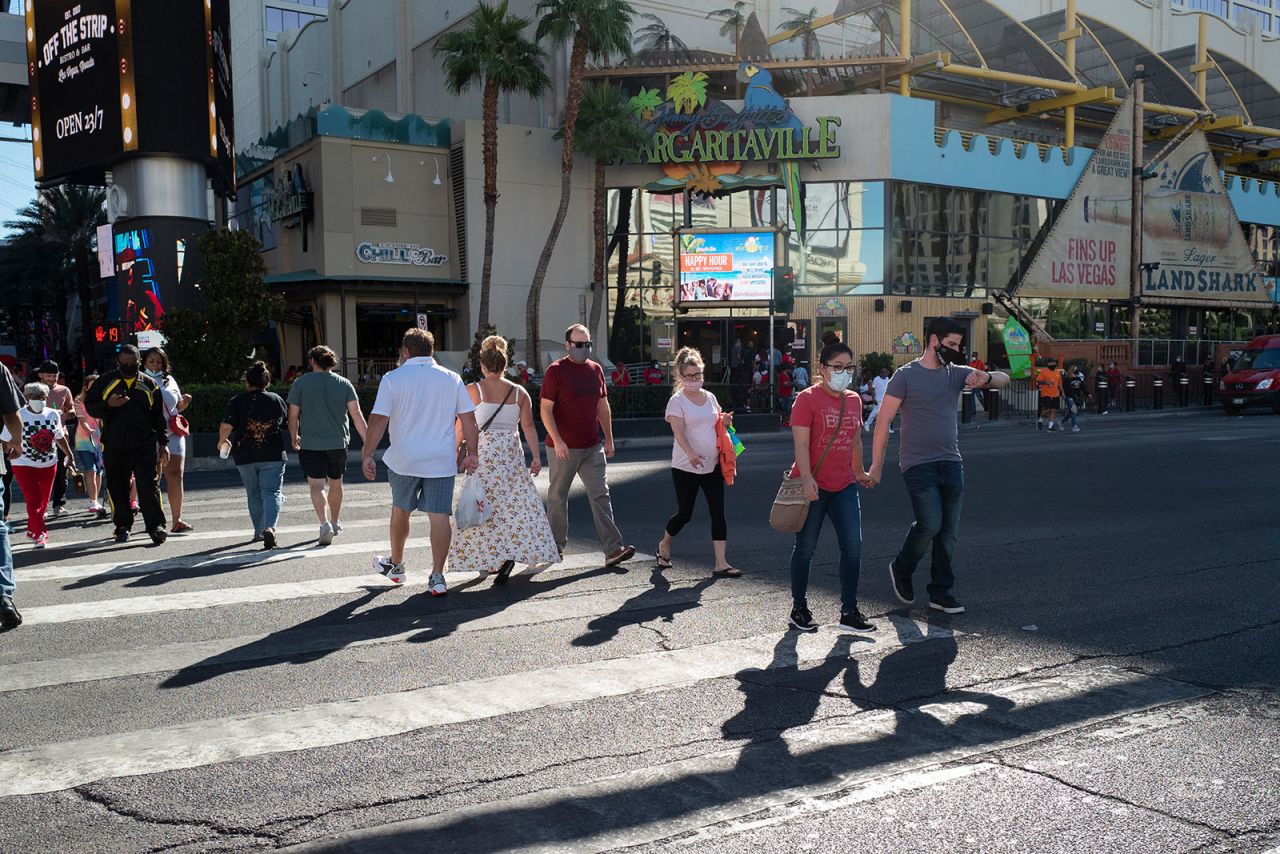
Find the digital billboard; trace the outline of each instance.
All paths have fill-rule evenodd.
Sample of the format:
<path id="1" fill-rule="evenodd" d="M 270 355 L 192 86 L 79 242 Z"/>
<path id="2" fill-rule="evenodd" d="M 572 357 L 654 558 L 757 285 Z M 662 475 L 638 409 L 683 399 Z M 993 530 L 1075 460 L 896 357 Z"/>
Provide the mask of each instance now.
<path id="1" fill-rule="evenodd" d="M 201 268 L 197 245 L 198 238 L 209 230 L 209 223 L 201 220 L 154 217 L 119 221 L 114 226 L 113 243 L 116 271 L 116 310 L 127 332 L 136 333 L 157 328 L 165 314 L 177 308 L 199 308 L 202 302 L 198 284 Z"/>
<path id="2" fill-rule="evenodd" d="M 100 172 L 107 163 L 121 156 L 126 149 L 122 124 L 120 42 L 129 37 L 126 18 L 117 16 L 116 0 L 44 0 L 26 3 L 28 69 L 32 107 L 33 156 L 36 179 L 42 181 L 77 176 L 84 170 Z"/>
<path id="3" fill-rule="evenodd" d="M 88 184 L 103 184 L 105 169 L 132 153 L 175 155 L 205 162 L 220 191 L 234 190 L 234 140 L 229 0 L 42 0 L 26 3 L 28 69 L 32 96 L 34 165 L 37 182 L 43 187 L 65 180 Z"/>
<path id="4" fill-rule="evenodd" d="M 772 231 L 751 231 L 747 232 L 693 232 L 680 234 L 678 259 L 679 303 L 700 304 L 718 302 L 768 302 L 772 295 L 772 281 L 777 245 L 777 234 Z"/>

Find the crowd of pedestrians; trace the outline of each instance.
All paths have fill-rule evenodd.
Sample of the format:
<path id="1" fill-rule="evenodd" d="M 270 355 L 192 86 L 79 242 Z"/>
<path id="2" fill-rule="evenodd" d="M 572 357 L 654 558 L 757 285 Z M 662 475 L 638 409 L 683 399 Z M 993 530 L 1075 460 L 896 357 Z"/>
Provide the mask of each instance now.
<path id="1" fill-rule="evenodd" d="M 309 371 L 294 374 L 286 399 L 270 390 L 273 375 L 261 360 L 243 374 L 244 390 L 228 400 L 218 435 L 219 454 L 233 460 L 244 487 L 253 541 L 275 549 L 289 447 L 297 451 L 319 525 L 317 541 L 326 547 L 339 533 L 351 424 L 362 439 L 361 470 L 370 481 L 379 475 L 374 450 L 388 438 L 382 461 L 391 490 L 388 553 L 373 557 L 373 569 L 397 585 L 408 579 L 407 545 L 414 511 L 427 514 L 432 555 L 427 587 L 433 597 L 447 594 L 445 569 L 494 575 L 495 584 L 506 584 L 516 564 L 547 565 L 563 560 L 569 529 L 569 491 L 576 480 L 584 486 L 605 566 L 616 567 L 635 557 L 615 518 L 607 473 L 616 448 L 607 388 L 588 328 L 576 323 L 565 331 L 565 355 L 548 366 L 537 394 L 549 473 L 545 504 L 534 483 L 544 466 L 532 395 L 512 366 L 505 339 L 493 335 L 480 344 L 480 380 L 469 384 L 436 360 L 432 334 L 415 328 L 403 334 L 397 367 L 382 376 L 367 423 L 352 383 L 334 371 L 337 356 L 326 346 L 308 352 Z M 792 605 L 789 626 L 805 632 L 817 629 L 807 598 L 809 575 L 822 529 L 829 520 L 836 534 L 841 592 L 840 628 L 874 631 L 858 603 L 861 562 L 861 493 L 881 482 L 891 423 L 901 417 L 900 463 L 915 519 L 889 572 L 895 593 L 905 603 L 915 602 L 912 574 L 927 551 L 933 555 L 928 607 L 951 614 L 965 610 L 951 594 L 954 578 L 952 563 L 963 493 L 963 472 L 958 448 L 956 402 L 964 389 L 1007 386 L 1008 376 L 963 364 L 961 327 L 945 318 L 931 322 L 923 356 L 894 372 L 862 378 L 852 350 L 836 336 L 825 342 L 813 371 L 782 358 L 774 368 L 785 381 L 777 390 L 790 418 L 795 457 L 789 476 L 800 483 L 807 505 L 790 557 Z M 111 515 L 116 542 L 127 542 L 134 524 L 131 494 L 153 543 L 192 528 L 181 519 L 187 429 L 182 413 L 192 402 L 173 378 L 167 353 L 123 346 L 112 369 L 86 379 L 75 398 L 42 381 L 19 389 L 6 370 L 0 380 L 5 460 L 14 470 L 28 507 L 28 535 L 40 548 L 46 544 L 45 508 L 55 506 L 58 464 L 83 476 L 91 513 Z M 665 419 L 671 429 L 672 512 L 654 552 L 658 570 L 676 567 L 675 540 L 690 524 L 700 495 L 709 510 L 714 576 L 738 579 L 743 571 L 729 560 L 726 492 L 737 472 L 733 417 L 705 387 L 707 369 L 699 350 L 684 347 L 674 358 Z M 9 627 L 22 620 L 13 602 L 12 563 L 6 534 L 0 578 L 0 622 Z M 455 516 L 455 487 L 458 474 L 477 479 L 483 498 L 464 526 Z M 870 466 L 864 465 L 863 432 L 874 433 Z M 1083 374 L 1071 375 L 1068 398 L 1084 386 Z M 159 481 L 163 474 L 173 526 L 169 527 Z M 861 383 L 873 398 L 865 425 Z"/>

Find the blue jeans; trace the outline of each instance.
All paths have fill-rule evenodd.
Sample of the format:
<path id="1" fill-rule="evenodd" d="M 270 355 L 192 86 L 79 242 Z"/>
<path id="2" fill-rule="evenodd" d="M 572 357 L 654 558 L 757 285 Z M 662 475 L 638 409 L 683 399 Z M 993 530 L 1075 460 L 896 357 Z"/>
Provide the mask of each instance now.
<path id="1" fill-rule="evenodd" d="M 237 466 L 247 494 L 249 512 L 254 526 L 255 537 L 260 535 L 266 530 L 276 528 L 283 501 L 282 487 L 285 470 L 285 461 L 268 461 Z"/>
<path id="2" fill-rule="evenodd" d="M 8 523 L 0 520 L 0 594 L 12 596 L 15 591 L 15 586 L 13 574 L 13 561 L 9 537 L 10 529 Z M 0 518 L 2 518 L 5 510 L 3 493 L 0 491 Z"/>
<path id="3" fill-rule="evenodd" d="M 927 550 L 932 550 L 931 581 L 927 588 L 931 600 L 945 596 L 954 584 L 953 559 L 963 500 L 964 475 L 962 463 L 955 461 L 939 461 L 912 466 L 903 472 L 915 519 L 893 564 L 894 571 L 911 575 Z"/>
<path id="4" fill-rule="evenodd" d="M 819 488 L 819 499 L 811 503 L 805 525 L 797 534 L 790 565 L 793 602 L 798 607 L 807 607 L 806 591 L 811 562 L 817 547 L 824 519 L 830 517 L 835 531 L 840 552 L 839 571 L 841 590 L 842 611 L 847 613 L 856 610 L 860 567 L 861 536 L 859 491 L 855 483 L 834 493 Z"/>

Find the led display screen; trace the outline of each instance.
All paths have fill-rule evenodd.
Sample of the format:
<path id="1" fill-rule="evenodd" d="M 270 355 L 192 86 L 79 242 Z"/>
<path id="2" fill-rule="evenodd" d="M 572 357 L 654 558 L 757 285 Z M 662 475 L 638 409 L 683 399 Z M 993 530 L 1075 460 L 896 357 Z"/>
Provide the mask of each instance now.
<path id="1" fill-rule="evenodd" d="M 776 235 L 773 231 L 753 231 L 749 232 L 690 232 L 679 235 L 679 302 L 690 304 L 721 302 L 765 302 L 771 299 L 773 270 L 775 265 Z"/>

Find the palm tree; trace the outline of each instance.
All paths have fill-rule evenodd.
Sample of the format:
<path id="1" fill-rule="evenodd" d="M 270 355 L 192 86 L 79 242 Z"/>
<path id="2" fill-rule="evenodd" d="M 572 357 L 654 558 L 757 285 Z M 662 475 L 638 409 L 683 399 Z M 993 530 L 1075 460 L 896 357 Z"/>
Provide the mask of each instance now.
<path id="1" fill-rule="evenodd" d="M 688 56 L 689 49 L 686 43 L 672 32 L 661 18 L 653 14 L 644 13 L 639 16 L 652 22 L 635 33 L 635 40 L 644 49 L 666 52 L 674 51 L 682 55 Z"/>
<path id="2" fill-rule="evenodd" d="M 433 52 L 443 56 L 446 85 L 453 94 L 460 94 L 476 83 L 482 83 L 482 150 L 484 174 L 485 235 L 477 334 L 488 334 L 489 324 L 497 193 L 497 109 L 499 94 L 514 93 L 537 99 L 550 87 L 550 80 L 543 66 L 546 56 L 542 49 L 523 34 L 530 20 L 508 13 L 508 0 L 500 0 L 495 6 L 480 2 L 467 29 L 446 33 L 438 41 Z"/>
<path id="3" fill-rule="evenodd" d="M 619 161 L 638 150 L 645 140 L 644 130 L 637 121 L 632 106 L 620 90 L 607 84 L 589 84 L 584 86 L 579 116 L 581 127 L 574 140 L 576 152 L 593 158 L 595 163 L 594 180 L 593 229 L 594 244 L 592 288 L 593 294 L 588 327 L 594 331 L 598 326 L 603 304 L 606 255 L 606 204 L 605 163 Z M 624 297 L 619 294 L 620 306 Z"/>
<path id="4" fill-rule="evenodd" d="M 106 222 L 104 189 L 70 185 L 63 185 L 43 193 L 17 212 L 16 218 L 4 224 L 14 234 L 5 249 L 3 264 L 10 285 L 26 285 L 30 292 L 41 294 L 52 288 L 59 324 L 65 324 L 69 290 L 77 287 L 80 300 L 82 350 L 87 358 L 93 355 L 88 333 L 92 325 L 92 287 L 97 277 L 94 265 L 97 227 Z M 60 333 L 57 351 L 63 353 L 66 336 Z"/>
<path id="5" fill-rule="evenodd" d="M 792 38 L 801 38 L 804 59 L 817 58 L 820 53 L 817 36 L 813 24 L 819 16 L 816 6 L 806 12 L 789 7 L 783 7 L 782 11 L 792 17 L 779 25 L 778 31 L 792 31 Z M 811 71 L 806 71 L 806 83 L 807 93 L 811 95 L 813 90 L 813 81 Z"/>
<path id="6" fill-rule="evenodd" d="M 714 11 L 705 16 L 709 20 L 715 18 L 720 19 L 722 23 L 719 33 L 723 38 L 732 33 L 734 46 L 734 55 L 735 61 L 740 61 L 740 37 L 748 16 L 742 13 L 748 4 L 745 0 L 737 0 L 732 7 Z"/>
<path id="7" fill-rule="evenodd" d="M 561 199 L 533 277 L 526 307 L 526 359 L 534 370 L 541 370 L 539 347 L 541 293 L 552 254 L 569 208 L 575 136 L 581 98 L 584 72 L 588 55 L 595 61 L 604 61 L 614 53 L 628 58 L 631 54 L 630 24 L 635 11 L 626 0 L 541 0 L 537 8 L 540 18 L 537 30 L 537 40 L 549 39 L 556 45 L 571 43 L 568 83 L 562 120 L 563 147 L 562 154 Z"/>

